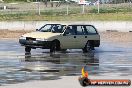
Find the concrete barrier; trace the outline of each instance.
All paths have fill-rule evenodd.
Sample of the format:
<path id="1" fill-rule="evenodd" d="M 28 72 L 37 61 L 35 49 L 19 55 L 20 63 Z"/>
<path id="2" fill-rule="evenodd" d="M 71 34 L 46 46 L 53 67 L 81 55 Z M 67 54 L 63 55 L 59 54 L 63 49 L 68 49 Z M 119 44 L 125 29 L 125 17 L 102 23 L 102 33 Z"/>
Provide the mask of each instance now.
<path id="1" fill-rule="evenodd" d="M 56 21 L 53 22 L 49 21 L 4 21 L 0 22 L 0 30 L 8 29 L 9 30 L 34 30 L 39 28 L 45 24 L 48 23 L 55 23 L 70 24 L 80 24 L 78 23 L 85 24 L 91 24 L 93 25 L 100 31 L 115 30 L 123 32 L 127 32 L 132 31 L 132 21 L 81 21 L 77 22 L 71 21 L 58 21 L 60 22 Z"/>

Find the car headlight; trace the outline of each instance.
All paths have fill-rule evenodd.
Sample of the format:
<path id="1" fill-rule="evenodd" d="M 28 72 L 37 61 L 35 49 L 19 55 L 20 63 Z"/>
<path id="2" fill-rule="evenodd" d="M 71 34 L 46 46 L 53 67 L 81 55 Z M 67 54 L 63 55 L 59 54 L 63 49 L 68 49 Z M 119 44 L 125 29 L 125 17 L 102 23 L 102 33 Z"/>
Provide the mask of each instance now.
<path id="1" fill-rule="evenodd" d="M 37 41 L 48 41 L 46 39 L 42 38 L 36 38 Z"/>
<path id="2" fill-rule="evenodd" d="M 25 39 L 26 41 L 26 37 L 21 36 L 20 39 Z"/>

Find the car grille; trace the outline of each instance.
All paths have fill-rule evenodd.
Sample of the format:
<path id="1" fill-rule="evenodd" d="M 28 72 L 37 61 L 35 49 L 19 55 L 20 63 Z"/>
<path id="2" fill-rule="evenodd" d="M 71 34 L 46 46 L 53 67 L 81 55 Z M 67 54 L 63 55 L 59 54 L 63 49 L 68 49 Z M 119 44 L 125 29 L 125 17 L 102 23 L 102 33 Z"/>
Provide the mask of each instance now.
<path id="1" fill-rule="evenodd" d="M 36 39 L 37 38 L 26 37 L 26 40 L 30 40 L 35 41 Z"/>

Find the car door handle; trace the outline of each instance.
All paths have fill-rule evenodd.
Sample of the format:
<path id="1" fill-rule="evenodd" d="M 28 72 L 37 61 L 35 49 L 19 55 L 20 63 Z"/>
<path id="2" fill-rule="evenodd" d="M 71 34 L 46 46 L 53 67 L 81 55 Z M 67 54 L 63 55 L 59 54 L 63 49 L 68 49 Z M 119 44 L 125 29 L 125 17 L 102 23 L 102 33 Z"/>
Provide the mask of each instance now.
<path id="1" fill-rule="evenodd" d="M 84 37 L 87 38 L 87 36 Z"/>
<path id="2" fill-rule="evenodd" d="M 73 37 L 76 38 L 76 36 Z"/>

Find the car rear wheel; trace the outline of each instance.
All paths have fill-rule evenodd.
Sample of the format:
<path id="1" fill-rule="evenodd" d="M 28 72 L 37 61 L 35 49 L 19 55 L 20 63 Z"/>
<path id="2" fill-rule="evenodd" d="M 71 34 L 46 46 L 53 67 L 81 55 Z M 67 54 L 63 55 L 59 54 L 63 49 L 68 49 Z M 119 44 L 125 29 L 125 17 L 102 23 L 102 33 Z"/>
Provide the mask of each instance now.
<path id="1" fill-rule="evenodd" d="M 31 51 L 31 47 L 26 46 L 25 48 L 25 52 L 28 53 L 32 52 Z"/>
<path id="2" fill-rule="evenodd" d="M 92 50 L 91 42 L 89 41 L 88 40 L 84 48 L 82 49 L 84 53 L 88 52 Z"/>

